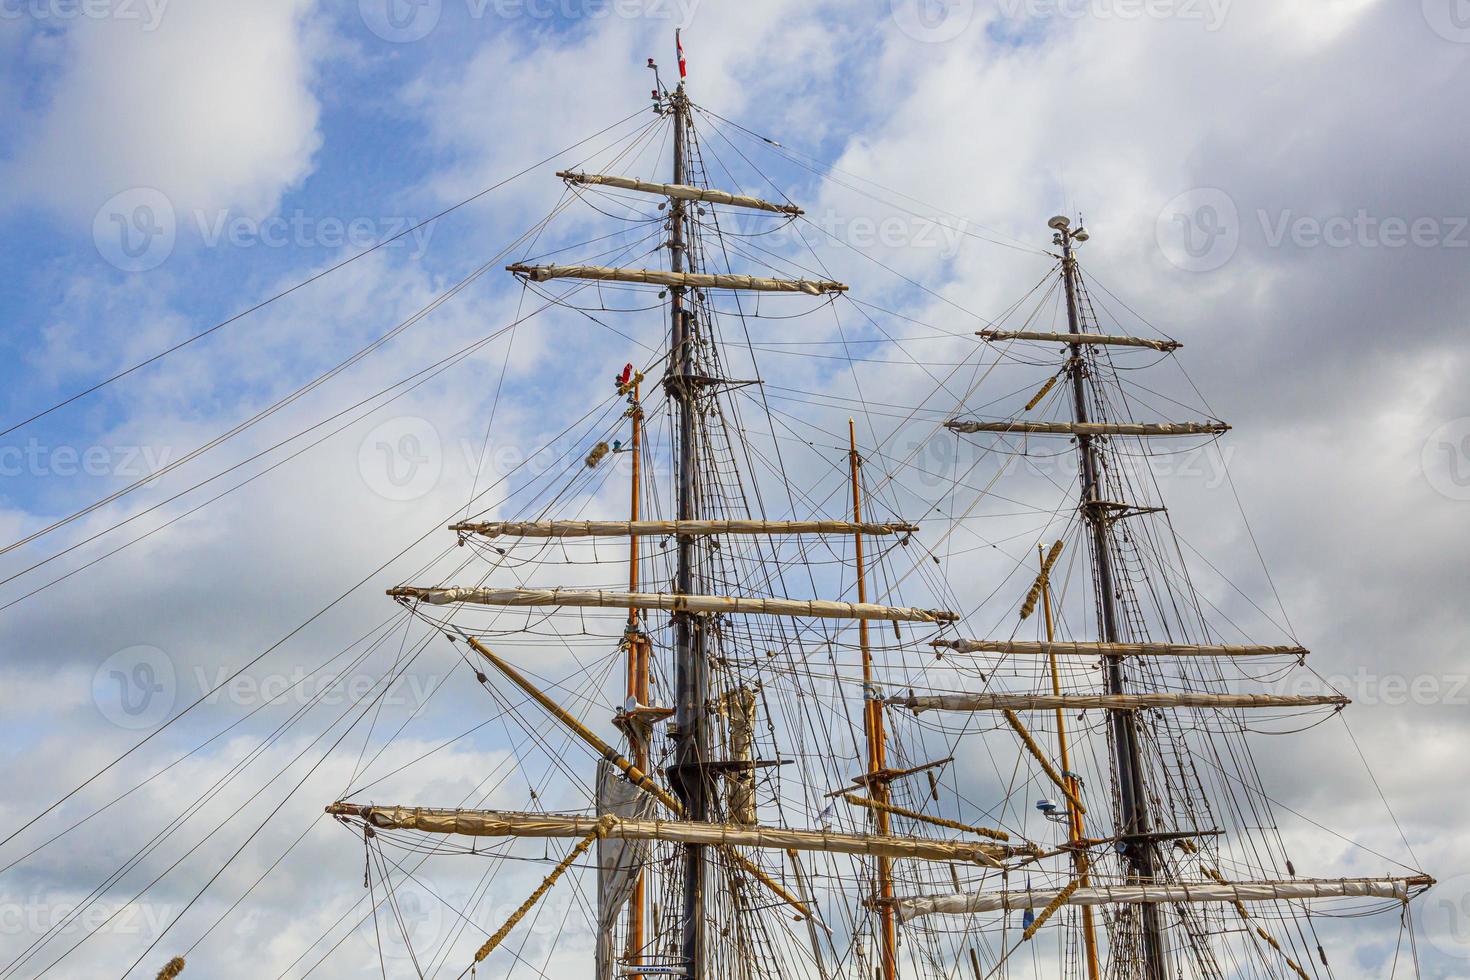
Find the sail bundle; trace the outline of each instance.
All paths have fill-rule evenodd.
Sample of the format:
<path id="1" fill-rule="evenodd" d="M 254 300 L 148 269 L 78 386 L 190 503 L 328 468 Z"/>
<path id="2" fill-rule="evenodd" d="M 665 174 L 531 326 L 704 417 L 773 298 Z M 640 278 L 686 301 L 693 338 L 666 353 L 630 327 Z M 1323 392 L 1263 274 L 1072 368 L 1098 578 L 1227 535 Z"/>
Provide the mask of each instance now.
<path id="1" fill-rule="evenodd" d="M 712 614 L 764 614 L 796 617 L 945 623 L 959 620 L 955 612 L 825 600 L 803 600 L 776 598 L 569 590 L 565 589 L 495 589 L 472 587 L 423 588 L 400 587 L 387 591 L 390 596 L 421 601 L 434 605 L 461 603 L 506 607 L 598 607 Z"/>
<path id="2" fill-rule="evenodd" d="M 1297 879 L 1286 881 L 1244 881 L 1221 884 L 1213 881 L 1189 883 L 1155 883 L 1077 888 L 1063 898 L 1064 905 L 1091 906 L 1114 904 L 1224 903 L 1343 898 L 1381 898 L 1407 902 L 1413 889 L 1430 886 L 1433 882 L 1424 877 L 1404 878 L 1342 879 Z M 903 921 L 931 914 L 970 914 L 1046 907 L 1058 898 L 1061 890 L 1033 890 L 1029 889 L 896 898 L 893 903 Z"/>
<path id="3" fill-rule="evenodd" d="M 879 523 L 826 520 L 792 521 L 734 520 L 674 520 L 596 521 L 553 520 L 537 522 L 462 522 L 450 526 L 450 530 L 492 538 L 504 536 L 545 538 L 652 536 L 665 535 L 788 535 L 817 534 L 887 536 L 918 531 L 916 526 L 903 523 Z"/>
<path id="4" fill-rule="evenodd" d="M 1003 433 L 1096 436 L 1160 436 L 1219 435 L 1229 431 L 1231 426 L 1222 422 L 1157 423 L 1081 422 L 1048 422 L 1013 420 L 990 422 L 955 419 L 946 422 L 944 426 L 954 432 L 968 434 L 988 432 Z"/>
<path id="5" fill-rule="evenodd" d="M 1147 348 L 1163 352 L 1173 352 L 1183 345 L 1176 341 L 1101 334 L 987 330 L 981 330 L 976 335 L 990 341 L 1025 340 L 1099 346 L 1121 346 Z"/>
<path id="6" fill-rule="evenodd" d="M 1246 645 L 1234 644 L 1212 645 L 1161 643 L 1127 643 L 949 639 L 932 641 L 932 647 L 953 650 L 960 653 L 988 653 L 1012 655 L 1111 657 L 1225 657 L 1306 656 L 1309 651 L 1302 647 L 1291 645 Z"/>
<path id="7" fill-rule="evenodd" d="M 984 842 L 952 841 L 891 835 L 872 835 L 678 820 L 630 819 L 608 814 L 598 817 L 485 810 L 466 810 L 368 806 L 337 802 L 326 809 L 327 814 L 361 819 L 378 830 L 403 830 L 482 837 L 579 838 L 598 833 L 602 839 L 667 842 L 685 844 L 837 853 L 862 856 L 977 863 L 996 868 L 1002 858 L 1035 855 L 1036 849 Z"/>
<path id="8" fill-rule="evenodd" d="M 560 171 L 555 175 L 571 183 L 604 186 L 652 194 L 678 200 L 706 202 L 797 216 L 804 214 L 803 210 L 795 205 L 771 203 L 754 197 L 684 184 L 670 184 L 646 181 L 632 178 L 565 171 Z"/>
<path id="9" fill-rule="evenodd" d="M 1351 703 L 1350 699 L 1339 695 L 1310 695 L 1222 694 L 1186 692 L 1103 694 L 953 694 L 896 698 L 889 701 L 918 713 L 929 710 L 962 711 L 1073 710 L 1128 710 L 1162 708 L 1213 708 L 1217 709 L 1332 706 L 1341 708 Z"/>
<path id="10" fill-rule="evenodd" d="M 848 287 L 839 282 L 820 280 L 790 280 L 722 273 L 697 273 L 642 269 L 625 269 L 595 266 L 563 266 L 557 265 L 537 266 L 515 264 L 506 267 L 507 271 L 524 276 L 537 283 L 559 278 L 636 283 L 682 288 L 723 289 L 806 294 L 816 296 L 847 291 Z"/>

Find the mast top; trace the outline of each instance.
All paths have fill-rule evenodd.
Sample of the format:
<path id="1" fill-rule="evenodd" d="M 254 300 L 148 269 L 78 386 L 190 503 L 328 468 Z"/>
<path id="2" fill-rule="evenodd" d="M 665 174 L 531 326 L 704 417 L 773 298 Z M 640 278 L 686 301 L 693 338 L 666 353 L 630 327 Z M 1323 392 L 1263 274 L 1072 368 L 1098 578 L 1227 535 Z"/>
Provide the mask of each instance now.
<path id="1" fill-rule="evenodd" d="M 1078 226 L 1075 230 L 1071 230 L 1071 220 L 1067 217 L 1060 214 L 1051 218 L 1048 222 L 1048 227 L 1054 230 L 1053 243 L 1059 246 L 1068 247 L 1075 243 L 1079 244 L 1089 240 L 1090 235 L 1079 219 Z"/>

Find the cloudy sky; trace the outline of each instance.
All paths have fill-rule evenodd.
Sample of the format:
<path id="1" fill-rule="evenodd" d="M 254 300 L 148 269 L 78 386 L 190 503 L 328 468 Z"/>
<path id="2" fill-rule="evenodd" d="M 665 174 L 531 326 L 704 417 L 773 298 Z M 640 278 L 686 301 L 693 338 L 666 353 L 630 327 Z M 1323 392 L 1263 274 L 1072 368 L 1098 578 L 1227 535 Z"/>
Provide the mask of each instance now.
<path id="1" fill-rule="evenodd" d="M 606 0 L 0 0 L 0 311 L 0 533 L 0 767 L 0 959 L 9 964 L 57 925 L 61 934 L 5 976 L 35 976 L 89 931 L 67 913 L 202 792 L 234 772 L 195 818 L 103 896 L 104 918 L 198 842 L 197 853 L 47 976 L 119 975 L 241 845 L 241 857 L 131 976 L 188 946 L 203 977 L 299 976 L 329 948 L 311 945 L 362 897 L 361 842 L 312 817 L 360 776 L 362 731 L 338 743 L 361 691 L 323 690 L 315 672 L 324 662 L 367 684 L 418 648 L 381 593 L 426 567 L 449 571 L 443 520 L 525 489 L 524 456 L 547 442 L 575 458 L 601 423 L 606 381 L 627 360 L 648 364 L 662 336 L 649 316 L 610 328 L 563 311 L 506 331 L 538 302 L 501 272 L 502 252 L 561 200 L 553 170 L 587 161 L 649 123 L 650 56 L 673 78 L 672 30 L 682 26 L 706 144 L 747 191 L 798 199 L 825 233 L 806 256 L 893 318 L 818 319 L 805 343 L 861 342 L 865 362 L 790 356 L 779 321 L 761 325 L 761 363 L 785 437 L 837 448 L 856 388 L 911 407 L 934 390 L 941 365 L 976 356 L 964 334 L 1013 307 L 1049 269 L 1047 217 L 1080 213 L 1092 234 L 1082 259 L 1095 292 L 1134 329 L 1163 332 L 1186 345 L 1140 392 L 1161 415 L 1207 411 L 1235 426 L 1220 448 L 1161 474 L 1182 538 L 1215 568 L 1200 585 L 1231 612 L 1288 627 L 1314 654 L 1314 669 L 1358 703 L 1340 720 L 1262 749 L 1265 784 L 1285 806 L 1444 882 L 1415 912 L 1422 976 L 1470 978 L 1470 850 L 1462 811 L 1470 706 L 1466 550 L 1470 543 L 1470 397 L 1464 383 L 1470 256 L 1469 6 L 1462 0 Z M 433 643 L 415 660 L 375 725 L 394 727 L 436 700 L 370 767 L 383 776 L 486 718 L 492 725 L 419 762 L 392 790 L 433 802 L 461 800 L 522 746 L 452 651 Z M 1015 595 L 986 599 L 1035 543 L 1001 518 L 966 531 L 1004 557 L 963 562 L 974 629 L 1010 616 Z M 1387 978 L 1400 925 L 1391 914 L 1339 937 L 1336 977 Z M 30 820 L 241 667 L 242 676 L 34 825 Z M 288 713 L 252 710 L 296 680 L 320 695 L 309 718 L 267 742 Z M 900 459 L 916 437 L 880 411 L 859 418 L 866 440 Z M 377 949 L 354 931 L 316 976 L 376 969 Z M 1346 874 L 1370 872 L 1362 852 L 1300 838 L 1301 853 Z M 538 251 L 596 237 L 602 215 L 570 209 Z M 1036 385 L 1046 374 L 1009 366 L 988 379 L 969 407 Z M 418 896 L 437 942 L 457 927 L 431 898 Z M 31 850 L 129 790 L 117 805 L 33 856 Z M 668 151 L 656 142 L 640 149 L 648 177 L 662 174 Z M 524 948 L 546 962 L 555 934 L 543 930 Z M 835 476 L 806 461 L 819 501 Z M 523 890 L 487 898 L 483 923 Z M 821 411 L 790 398 L 797 391 L 830 397 Z"/>

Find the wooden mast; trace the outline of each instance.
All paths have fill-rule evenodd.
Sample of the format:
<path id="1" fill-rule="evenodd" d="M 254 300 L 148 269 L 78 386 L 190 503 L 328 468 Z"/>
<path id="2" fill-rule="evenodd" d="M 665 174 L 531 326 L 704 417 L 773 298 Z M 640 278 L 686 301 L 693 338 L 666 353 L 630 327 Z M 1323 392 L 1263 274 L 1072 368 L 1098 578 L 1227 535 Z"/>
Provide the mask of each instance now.
<path id="1" fill-rule="evenodd" d="M 1076 436 L 1081 468 L 1081 501 L 1083 517 L 1091 533 L 1092 561 L 1096 579 L 1096 597 L 1103 642 L 1118 643 L 1119 638 L 1112 559 L 1108 544 L 1108 518 L 1098 504 L 1103 500 L 1101 466 L 1093 434 L 1086 431 L 1090 418 L 1083 345 L 1076 339 L 1083 334 L 1077 292 L 1077 265 L 1073 250 L 1074 242 L 1087 240 L 1080 227 L 1074 233 L 1066 216 L 1056 216 L 1047 223 L 1055 232 L 1054 243 L 1062 248 L 1062 269 L 1068 326 L 1071 337 L 1069 370 L 1073 392 L 1074 422 L 1079 428 Z M 1118 834 L 1134 838 L 1127 850 L 1127 860 L 1138 883 L 1148 884 L 1155 879 L 1155 853 L 1146 836 L 1152 829 L 1142 768 L 1143 763 L 1135 712 L 1125 710 L 1110 712 L 1120 805 Z M 1169 980 L 1169 967 L 1158 907 L 1148 903 L 1140 908 L 1143 980 Z M 1122 657 L 1108 657 L 1106 669 L 1106 692 L 1111 695 L 1123 694 L 1125 686 Z"/>
<path id="2" fill-rule="evenodd" d="M 864 723 L 867 751 L 868 789 L 876 806 L 873 811 L 877 834 L 885 836 L 890 833 L 890 811 L 884 808 L 890 804 L 890 787 L 887 779 L 886 748 L 882 700 L 875 686 L 868 621 L 859 620 L 859 637 L 863 677 Z M 891 858 L 878 857 L 877 872 L 880 907 L 882 980 L 895 980 L 897 973 L 896 949 L 897 945 L 896 920 L 891 900 L 894 894 Z M 861 460 L 857 448 L 854 419 L 849 419 L 850 453 L 850 470 L 852 493 L 853 521 L 859 525 L 862 521 L 860 468 Z M 857 595 L 858 603 L 867 602 L 862 532 L 854 534 Z"/>
<path id="3" fill-rule="evenodd" d="M 702 821 L 708 818 L 708 787 L 705 768 L 708 757 L 708 673 L 700 618 L 687 610 L 673 613 L 675 645 L 675 741 L 673 787 L 691 820 Z M 697 463 L 694 444 L 698 409 L 694 359 L 696 318 L 684 305 L 686 285 L 669 283 L 670 329 L 669 388 L 678 410 L 677 519 L 698 519 Z M 684 847 L 679 952 L 689 980 L 705 980 L 705 893 L 706 857 L 704 845 L 690 843 Z M 682 80 L 669 99 L 673 120 L 673 184 L 686 184 L 685 162 L 688 103 Z M 669 246 L 671 271 L 677 276 L 686 273 L 685 202 L 677 198 L 670 200 Z M 689 535 L 677 536 L 676 594 L 695 594 L 695 539 Z"/>
<path id="4" fill-rule="evenodd" d="M 1062 776 L 1070 792 L 1068 797 L 1069 831 L 1069 843 L 1074 847 L 1073 858 L 1077 879 L 1081 887 L 1090 887 L 1089 859 L 1085 847 L 1076 846 L 1085 839 L 1084 816 L 1072 801 L 1078 799 L 1081 787 L 1070 765 L 1064 710 L 1058 707 L 1055 716 L 1059 745 L 1059 757 L 1063 771 Z M 1084 948 L 1089 980 L 1099 980 L 1100 975 L 1093 908 L 1084 905 L 1082 912 Z M 1039 545 L 1041 572 L 1041 596 L 1047 641 L 1054 642 L 1054 624 L 1045 551 Z M 1049 657 L 1053 693 L 1060 696 L 1061 688 L 1057 655 L 1053 651 Z"/>
<path id="5" fill-rule="evenodd" d="M 648 641 L 639 628 L 638 608 L 629 608 L 626 630 L 628 671 L 627 682 L 627 698 L 631 705 L 641 707 L 648 704 L 649 678 Z M 640 375 L 635 373 L 631 379 L 631 426 L 630 449 L 631 456 L 630 521 L 637 522 L 640 518 L 640 478 L 642 419 Z M 641 965 L 645 936 L 645 874 L 640 868 L 630 898 L 626 956 L 626 961 L 631 967 Z M 635 716 L 629 716 L 627 729 L 632 746 L 635 765 L 645 773 L 649 768 L 648 734 Z M 639 583 L 639 537 L 629 535 L 629 592 L 637 594 Z M 641 974 L 632 973 L 629 980 L 642 980 Z"/>

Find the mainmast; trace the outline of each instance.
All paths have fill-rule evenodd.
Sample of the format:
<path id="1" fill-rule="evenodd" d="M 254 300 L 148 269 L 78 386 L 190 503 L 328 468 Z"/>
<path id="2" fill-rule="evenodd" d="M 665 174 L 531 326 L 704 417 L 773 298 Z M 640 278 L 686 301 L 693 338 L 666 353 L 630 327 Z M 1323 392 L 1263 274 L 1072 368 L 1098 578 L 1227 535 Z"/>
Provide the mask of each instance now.
<path id="1" fill-rule="evenodd" d="M 708 787 L 704 772 L 708 746 L 706 703 L 708 699 L 708 673 L 699 618 L 689 611 L 677 611 L 673 617 L 675 640 L 675 747 L 672 783 L 690 821 L 708 821 Z M 669 392 L 677 406 L 679 435 L 677 467 L 678 471 L 677 516 L 682 522 L 699 518 L 695 441 L 697 410 L 693 360 L 696 323 L 692 311 L 685 310 L 683 285 L 669 286 L 671 329 Z M 690 843 L 684 848 L 680 954 L 687 967 L 688 980 L 702 980 L 704 973 L 704 914 L 705 846 Z M 688 104 L 682 80 L 669 100 L 673 115 L 673 184 L 686 185 L 685 163 Z M 685 238 L 686 202 L 680 198 L 670 198 L 670 268 L 676 275 L 686 271 Z M 677 538 L 676 594 L 695 595 L 695 536 L 681 533 Z"/>
<path id="2" fill-rule="evenodd" d="M 1154 850 L 1147 837 L 1151 829 L 1135 712 L 1131 710 L 1110 711 L 1113 751 L 1120 801 L 1118 836 L 1129 840 L 1125 854 L 1135 878 L 1144 885 L 1155 879 Z M 1107 539 L 1109 515 L 1100 488 L 1098 451 L 1092 434 L 1080 430 L 1076 437 L 1081 465 L 1081 513 L 1090 531 L 1092 560 L 1097 585 L 1096 596 L 1103 643 L 1119 643 L 1113 567 Z M 1056 233 L 1053 241 L 1062 248 L 1062 264 L 1071 351 L 1070 368 L 1076 424 L 1086 426 L 1090 421 L 1086 387 L 1086 364 L 1077 297 L 1077 270 L 1072 244 L 1088 240 L 1084 229 L 1071 230 L 1068 218 L 1057 215 L 1048 224 Z M 1143 927 L 1143 976 L 1148 980 L 1168 980 L 1169 971 L 1157 905 L 1138 905 Z M 1111 695 L 1122 695 L 1125 688 L 1122 657 L 1106 657 L 1106 692 Z"/>

